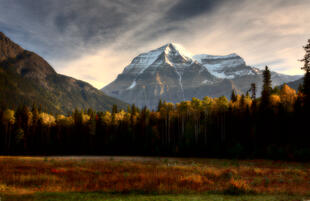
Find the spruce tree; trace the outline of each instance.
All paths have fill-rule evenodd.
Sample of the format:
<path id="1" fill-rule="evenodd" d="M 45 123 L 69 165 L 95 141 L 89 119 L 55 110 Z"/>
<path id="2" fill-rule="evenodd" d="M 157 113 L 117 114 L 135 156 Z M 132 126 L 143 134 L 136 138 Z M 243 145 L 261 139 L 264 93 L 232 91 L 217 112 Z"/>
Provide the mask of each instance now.
<path id="1" fill-rule="evenodd" d="M 271 78 L 271 74 L 269 69 L 267 65 L 263 73 L 263 87 L 261 101 L 261 107 L 264 108 L 269 106 L 271 93 L 272 91 L 271 82 L 272 84 Z"/>
<path id="2" fill-rule="evenodd" d="M 163 105 L 163 103 L 161 99 L 160 99 L 157 107 L 157 111 L 161 111 L 160 110 Z"/>
<path id="3" fill-rule="evenodd" d="M 112 114 L 118 113 L 118 108 L 116 104 L 113 104 L 112 109 Z"/>
<path id="4" fill-rule="evenodd" d="M 232 102 L 236 102 L 237 100 L 237 96 L 234 89 L 233 88 L 231 96 L 231 100 Z"/>
<path id="5" fill-rule="evenodd" d="M 254 83 L 251 84 L 251 90 L 250 88 L 251 93 L 252 97 L 251 95 L 252 100 L 255 100 L 256 98 L 256 84 Z"/>
<path id="6" fill-rule="evenodd" d="M 244 109 L 246 104 L 245 103 L 245 97 L 243 93 L 240 99 L 240 108 L 243 109 Z"/>
<path id="7" fill-rule="evenodd" d="M 303 47 L 306 53 L 305 53 L 304 57 L 301 61 L 305 63 L 301 69 L 305 71 L 305 73 L 303 83 L 302 91 L 304 95 L 304 101 L 305 105 L 309 106 L 310 104 L 310 38 L 307 45 Z"/>

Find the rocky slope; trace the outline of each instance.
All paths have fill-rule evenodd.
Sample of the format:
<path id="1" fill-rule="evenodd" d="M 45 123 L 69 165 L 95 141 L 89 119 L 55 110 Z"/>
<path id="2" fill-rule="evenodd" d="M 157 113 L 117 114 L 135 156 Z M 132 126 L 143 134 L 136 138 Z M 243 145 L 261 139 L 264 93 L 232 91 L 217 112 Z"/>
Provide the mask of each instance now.
<path id="1" fill-rule="evenodd" d="M 25 50 L 13 42 L 0 31 L 0 104 L 8 107 L 15 108 L 19 105 L 24 104 L 30 106 L 33 104 L 41 105 L 43 110 L 53 113 L 65 113 L 70 112 L 76 108 L 91 108 L 102 111 L 111 109 L 113 104 L 117 104 L 123 108 L 127 106 L 125 103 L 114 98 L 108 96 L 85 82 L 66 76 L 58 74 L 56 72 L 43 58 L 32 52 Z"/>
<path id="2" fill-rule="evenodd" d="M 290 82 L 289 82 L 286 84 L 297 91 L 298 91 L 300 85 L 303 85 L 303 78 Z"/>
<path id="3" fill-rule="evenodd" d="M 175 103 L 195 97 L 200 98 L 207 96 L 215 97 L 224 96 L 230 97 L 231 92 L 234 88 L 238 93 L 245 93 L 249 90 L 251 83 L 256 82 L 259 94 L 262 86 L 262 71 L 253 67 L 247 66 L 244 60 L 236 54 L 232 54 L 225 56 L 215 56 L 203 54 L 193 56 L 180 46 L 176 44 L 169 43 L 159 48 L 146 53 L 143 53 L 134 58 L 132 61 L 114 81 L 102 89 L 106 94 L 137 105 L 140 107 L 147 106 L 152 109 L 155 109 L 160 99 Z M 272 78 L 274 86 L 278 85 L 298 79 L 301 76 L 290 76 L 272 72 Z"/>

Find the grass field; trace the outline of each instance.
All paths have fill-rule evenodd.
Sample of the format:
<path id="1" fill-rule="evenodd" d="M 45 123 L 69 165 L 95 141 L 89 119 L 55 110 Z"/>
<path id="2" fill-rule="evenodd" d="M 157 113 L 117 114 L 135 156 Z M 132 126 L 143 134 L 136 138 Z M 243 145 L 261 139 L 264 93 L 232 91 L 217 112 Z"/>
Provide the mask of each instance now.
<path id="1" fill-rule="evenodd" d="M 2 200 L 5 201 L 60 201 L 111 201 L 300 201 L 307 199 L 303 196 L 281 195 L 245 195 L 235 196 L 229 195 L 211 194 L 191 195 L 193 194 L 185 195 L 138 195 L 132 194 L 126 195 L 118 194 L 114 195 L 101 193 L 39 193 L 41 194 L 24 195 L 20 195 L 16 196 L 12 195 L 8 195 L 4 196 Z"/>
<path id="2" fill-rule="evenodd" d="M 310 197 L 310 163 L 301 163 L 258 160 L 228 160 L 206 159 L 127 157 L 4 157 L 0 158 L 0 193 L 2 200 L 48 200 L 69 200 L 198 200 L 302 200 Z"/>

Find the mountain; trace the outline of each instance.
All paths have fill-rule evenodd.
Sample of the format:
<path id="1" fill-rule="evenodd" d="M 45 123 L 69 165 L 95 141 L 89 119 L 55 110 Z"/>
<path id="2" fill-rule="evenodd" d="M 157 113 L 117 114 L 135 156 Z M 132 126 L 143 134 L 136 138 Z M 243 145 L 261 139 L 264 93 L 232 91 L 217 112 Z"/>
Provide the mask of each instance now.
<path id="1" fill-rule="evenodd" d="M 99 111 L 110 110 L 113 104 L 117 104 L 121 107 L 125 108 L 127 104 L 114 98 L 108 96 L 85 82 L 66 76 L 57 73 L 45 60 L 35 53 L 25 50 L 13 42 L 0 31 L 0 104 L 13 108 L 15 108 L 19 105 L 24 104 L 30 106 L 33 104 L 41 105 L 43 110 L 54 113 L 65 113 L 70 112 L 76 108 L 92 108 Z"/>
<path id="2" fill-rule="evenodd" d="M 259 94 L 262 86 L 262 70 L 246 65 L 246 63 L 241 57 L 236 54 L 232 54 L 225 56 L 216 56 L 204 54 L 196 55 L 191 55 L 180 45 L 169 43 L 159 48 L 137 56 L 132 61 L 114 81 L 101 89 L 107 94 L 129 103 L 133 103 L 140 107 L 147 106 L 152 109 L 155 109 L 160 99 L 174 103 L 190 99 L 193 97 L 202 98 L 206 96 L 214 97 L 225 96 L 229 98 L 233 89 L 240 93 L 246 93 L 249 89 L 252 82 L 256 83 Z M 290 76 L 272 72 L 273 85 L 275 86 L 298 79 L 301 76 Z"/>
<path id="3" fill-rule="evenodd" d="M 117 79 L 106 87 L 102 89 L 105 93 L 123 100 L 125 99 L 134 104 L 141 107 L 145 105 L 153 109 L 157 105 L 160 98 L 171 102 L 177 102 L 188 99 L 188 90 L 190 86 L 197 87 L 201 85 L 201 83 L 215 83 L 220 80 L 208 72 L 208 70 L 196 61 L 180 47 L 173 44 L 168 44 L 155 50 L 141 54 L 135 58 L 133 60 L 124 70 L 122 74 L 118 75 Z"/>
<path id="4" fill-rule="evenodd" d="M 299 86 L 303 84 L 303 78 L 290 82 L 289 82 L 286 84 L 297 91 L 298 91 Z"/>

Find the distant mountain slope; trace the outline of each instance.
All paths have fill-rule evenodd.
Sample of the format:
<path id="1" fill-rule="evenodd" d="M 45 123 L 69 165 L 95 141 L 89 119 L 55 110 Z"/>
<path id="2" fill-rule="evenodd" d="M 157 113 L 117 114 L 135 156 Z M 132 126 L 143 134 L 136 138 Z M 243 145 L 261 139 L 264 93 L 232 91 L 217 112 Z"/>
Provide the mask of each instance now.
<path id="1" fill-rule="evenodd" d="M 23 49 L 8 38 L 4 34 L 0 32 L 0 103 L 14 108 L 22 104 L 30 106 L 34 103 L 38 105 L 42 105 L 42 108 L 47 111 L 53 113 L 65 113 L 70 112 L 76 108 L 92 108 L 99 111 L 110 110 L 113 104 L 118 104 L 121 108 L 125 108 L 127 104 L 114 98 L 108 96 L 85 82 L 66 76 L 58 74 L 55 71 L 43 58 L 32 52 Z"/>
<path id="2" fill-rule="evenodd" d="M 128 102 L 133 103 L 140 107 L 147 106 L 150 108 L 155 109 L 160 99 L 175 103 L 195 97 L 200 98 L 207 96 L 215 97 L 224 96 L 230 97 L 231 92 L 234 88 L 238 93 L 246 93 L 249 89 L 252 82 L 256 83 L 259 95 L 262 85 L 262 71 L 253 67 L 247 66 L 244 60 L 236 54 L 232 54 L 225 56 L 217 56 L 202 54 L 193 56 L 179 45 L 170 43 L 161 47 L 139 55 L 132 60 L 132 61 L 114 81 L 102 89 L 106 94 Z M 273 86 L 275 86 L 298 79 L 301 76 L 290 76 L 272 72 L 272 76 Z"/>
<path id="3" fill-rule="evenodd" d="M 303 84 L 303 78 L 290 82 L 289 82 L 286 84 L 297 91 L 299 87 L 299 86 Z"/>

